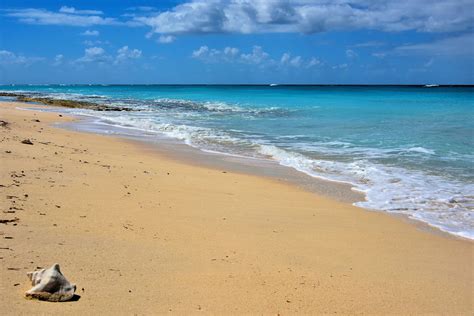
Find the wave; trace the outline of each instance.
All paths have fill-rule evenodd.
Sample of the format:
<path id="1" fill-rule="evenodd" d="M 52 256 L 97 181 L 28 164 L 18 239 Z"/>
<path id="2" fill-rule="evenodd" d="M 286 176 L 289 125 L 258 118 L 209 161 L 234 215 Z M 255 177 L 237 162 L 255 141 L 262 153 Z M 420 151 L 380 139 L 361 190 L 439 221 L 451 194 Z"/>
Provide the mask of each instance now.
<path id="1" fill-rule="evenodd" d="M 170 109 L 174 109 L 194 111 L 207 112 L 221 114 L 240 114 L 263 115 L 274 115 L 283 116 L 288 115 L 291 111 L 277 107 L 257 108 L 251 108 L 228 104 L 224 102 L 210 101 L 201 102 L 188 100 L 164 98 L 151 100 L 153 102 L 145 101 L 149 106 Z"/>
<path id="2" fill-rule="evenodd" d="M 410 147 L 412 148 L 408 148 L 407 151 L 412 152 L 420 153 L 424 154 L 433 155 L 435 154 L 435 151 L 433 150 L 422 147 Z"/>
<path id="3" fill-rule="evenodd" d="M 325 160 L 320 160 L 309 158 L 302 154 L 285 150 L 272 145 L 263 145 L 259 152 L 277 161 L 282 165 L 293 168 L 311 176 L 328 180 L 343 182 L 353 185 L 356 190 L 365 193 L 366 201 L 354 203 L 355 205 L 364 208 L 404 214 L 413 219 L 419 220 L 444 231 L 466 238 L 474 239 L 474 232 L 472 228 L 474 224 L 474 185 L 459 182 L 417 171 L 373 163 L 366 160 L 358 160 L 349 163 Z"/>

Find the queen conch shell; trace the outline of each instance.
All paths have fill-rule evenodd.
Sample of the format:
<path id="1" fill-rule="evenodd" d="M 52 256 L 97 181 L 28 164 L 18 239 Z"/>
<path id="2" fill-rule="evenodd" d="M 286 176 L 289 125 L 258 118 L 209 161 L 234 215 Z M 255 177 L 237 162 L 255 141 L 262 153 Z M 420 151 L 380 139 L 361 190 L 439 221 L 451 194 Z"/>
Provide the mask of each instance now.
<path id="1" fill-rule="evenodd" d="M 55 302 L 66 301 L 70 300 L 74 295 L 76 289 L 75 285 L 70 283 L 63 275 L 60 270 L 59 264 L 57 263 L 49 268 L 27 273 L 27 275 L 31 280 L 33 287 L 25 293 L 26 298 L 36 299 Z"/>

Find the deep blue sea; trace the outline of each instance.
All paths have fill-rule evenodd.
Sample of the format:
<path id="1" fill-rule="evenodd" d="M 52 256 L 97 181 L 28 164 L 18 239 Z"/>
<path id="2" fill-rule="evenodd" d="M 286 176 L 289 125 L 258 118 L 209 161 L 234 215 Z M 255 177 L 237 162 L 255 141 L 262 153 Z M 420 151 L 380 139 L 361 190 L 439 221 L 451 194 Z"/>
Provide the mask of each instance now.
<path id="1" fill-rule="evenodd" d="M 26 85 L 22 86 L 0 86 L 0 91 L 19 91 L 59 98 L 84 100 L 112 105 L 133 107 L 142 110 L 134 112 L 98 112 L 74 109 L 69 112 L 95 117 L 96 123 L 125 127 L 177 139 L 202 150 L 274 160 L 281 164 L 315 177 L 351 183 L 355 189 L 366 193 L 366 201 L 355 204 L 364 208 L 404 214 L 456 235 L 474 239 L 474 87 L 351 86 L 208 86 L 112 85 L 54 85 L 38 86 Z"/>

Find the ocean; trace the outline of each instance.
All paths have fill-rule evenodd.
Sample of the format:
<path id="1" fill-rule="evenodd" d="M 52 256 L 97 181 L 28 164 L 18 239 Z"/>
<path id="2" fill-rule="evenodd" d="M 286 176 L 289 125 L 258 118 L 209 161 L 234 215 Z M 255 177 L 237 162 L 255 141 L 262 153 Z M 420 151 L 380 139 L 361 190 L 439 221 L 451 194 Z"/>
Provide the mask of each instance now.
<path id="1" fill-rule="evenodd" d="M 205 151 L 248 157 L 272 160 L 313 177 L 348 183 L 356 190 L 365 193 L 365 200 L 354 204 L 367 209 L 402 214 L 458 236 L 474 239 L 474 98 L 474 87 L 370 86 L 358 86 L 178 85 L 17 85 L 0 87 L 1 92 L 17 92 L 63 99 L 81 100 L 116 106 L 126 106 L 139 110 L 130 112 L 101 112 L 82 109 L 67 109 L 69 113 L 89 116 L 98 124 L 114 127 L 118 126 L 146 134 L 169 137 Z"/>

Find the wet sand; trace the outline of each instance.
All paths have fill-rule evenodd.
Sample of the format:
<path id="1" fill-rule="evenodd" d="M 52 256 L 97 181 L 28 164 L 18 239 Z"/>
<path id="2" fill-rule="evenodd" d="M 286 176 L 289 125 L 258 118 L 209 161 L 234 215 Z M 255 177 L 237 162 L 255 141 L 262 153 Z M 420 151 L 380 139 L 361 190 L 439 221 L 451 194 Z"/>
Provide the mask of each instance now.
<path id="1" fill-rule="evenodd" d="M 372 212 L 278 181 L 228 170 L 190 164 L 161 155 L 143 144 L 106 136 L 83 133 L 52 127 L 51 123 L 72 121 L 70 117 L 16 109 L 21 103 L 0 103 L 0 119 L 10 123 L 0 129 L 0 219 L 17 221 L 0 225 L 0 305 L 4 314 L 157 314 L 168 313 L 191 314 L 308 314 L 328 313 L 359 314 L 472 314 L 474 309 L 473 242 L 423 230 L 398 218 L 377 212 Z M 50 303 L 25 300 L 22 293 L 30 287 L 25 272 L 56 263 L 60 263 L 63 273 L 78 286 L 78 301 L 62 303 Z M 33 145 L 21 143 L 28 138 Z"/>

